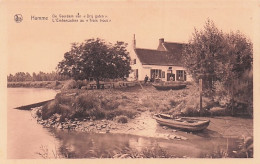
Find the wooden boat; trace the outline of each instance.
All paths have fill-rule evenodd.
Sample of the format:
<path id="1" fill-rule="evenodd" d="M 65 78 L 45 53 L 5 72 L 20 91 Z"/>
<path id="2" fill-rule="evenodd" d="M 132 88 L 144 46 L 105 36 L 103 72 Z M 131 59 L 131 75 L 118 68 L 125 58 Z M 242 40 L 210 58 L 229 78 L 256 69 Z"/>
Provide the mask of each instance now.
<path id="1" fill-rule="evenodd" d="M 177 83 L 173 82 L 171 83 L 163 83 L 153 84 L 154 87 L 158 90 L 172 90 L 170 89 L 175 90 L 182 89 L 186 87 L 186 84 L 181 83 Z"/>
<path id="2" fill-rule="evenodd" d="M 36 103 L 31 104 L 18 107 L 17 107 L 13 109 L 26 110 L 31 110 L 31 108 L 33 108 L 37 107 L 42 106 L 47 103 L 55 99 L 51 99 L 49 100 L 48 100 Z"/>
<path id="3" fill-rule="evenodd" d="M 168 126 L 170 127 L 179 129 L 187 131 L 200 131 L 207 128 L 209 126 L 210 120 L 206 120 L 194 118 L 187 117 L 173 118 L 172 116 L 165 114 L 156 114 L 155 113 L 154 118 L 157 122 L 158 123 L 162 125 Z"/>

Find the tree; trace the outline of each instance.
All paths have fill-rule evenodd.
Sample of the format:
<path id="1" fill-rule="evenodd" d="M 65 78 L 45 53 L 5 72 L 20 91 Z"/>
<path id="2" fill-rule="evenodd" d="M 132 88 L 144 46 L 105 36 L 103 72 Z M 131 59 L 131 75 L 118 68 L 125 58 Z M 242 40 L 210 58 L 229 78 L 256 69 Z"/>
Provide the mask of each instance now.
<path id="1" fill-rule="evenodd" d="M 216 27 L 212 21 L 208 20 L 205 25 L 203 30 L 199 31 L 195 29 L 192 38 L 187 45 L 184 50 L 183 54 L 185 59 L 184 63 L 193 77 L 197 81 L 200 76 L 198 75 L 212 75 L 216 81 L 228 82 L 231 78 L 240 78 L 246 70 L 250 70 L 252 67 L 253 56 L 252 49 L 252 42 L 239 32 L 227 34 L 224 33 Z"/>
<path id="2" fill-rule="evenodd" d="M 210 75 L 210 77 L 214 77 L 214 85 L 210 86 L 211 91 L 216 98 L 218 96 L 217 102 L 218 100 L 220 103 L 220 99 L 225 99 L 226 106 L 233 106 L 234 100 L 244 94 L 244 97 L 253 98 L 252 79 L 254 77 L 247 75 L 252 72 L 253 56 L 253 49 L 252 42 L 244 35 L 239 32 L 224 33 L 216 27 L 212 21 L 208 20 L 204 27 L 201 31 L 195 30 L 192 37 L 187 45 L 184 49 L 183 53 L 185 66 L 188 68 L 188 71 L 193 77 L 196 81 L 203 75 L 205 76 Z M 247 85 L 242 85 L 243 81 L 247 81 Z M 239 90 L 235 88 L 235 87 L 239 88 Z M 242 101 L 241 99 L 238 101 Z M 235 82 L 236 86 L 234 84 Z"/>
<path id="3" fill-rule="evenodd" d="M 59 73 L 64 75 L 68 75 L 76 80 L 80 80 L 87 79 L 91 77 L 95 80 L 98 88 L 100 88 L 100 83 L 99 85 L 100 80 L 107 79 L 122 78 L 128 75 L 130 70 L 130 59 L 129 54 L 126 49 L 127 44 L 123 42 L 118 42 L 114 44 L 108 43 L 101 39 L 97 38 L 98 39 L 89 39 L 82 43 L 81 44 L 77 43 L 73 43 L 70 51 L 64 54 L 64 59 L 58 64 L 57 68 Z"/>
<path id="4" fill-rule="evenodd" d="M 14 76 L 11 74 L 10 73 L 7 77 L 7 81 L 10 82 L 11 82 L 15 81 Z"/>

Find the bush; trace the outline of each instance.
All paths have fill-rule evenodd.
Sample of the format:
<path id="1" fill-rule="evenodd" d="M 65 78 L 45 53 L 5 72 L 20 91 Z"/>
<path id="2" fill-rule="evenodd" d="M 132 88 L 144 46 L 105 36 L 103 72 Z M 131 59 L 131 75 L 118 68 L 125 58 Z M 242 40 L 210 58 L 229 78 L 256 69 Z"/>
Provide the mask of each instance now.
<path id="1" fill-rule="evenodd" d="M 127 110 L 119 109 L 115 109 L 117 110 L 110 111 L 106 111 L 106 118 L 108 119 L 112 119 L 116 117 L 117 116 L 118 116 L 122 115 L 127 117 L 133 119 L 138 112 L 136 111 Z"/>
<path id="2" fill-rule="evenodd" d="M 118 116 L 117 118 L 117 122 L 120 123 L 127 123 L 128 122 L 128 118 L 125 116 Z"/>
<path id="3" fill-rule="evenodd" d="M 66 94 L 67 93 L 59 93 L 55 96 L 55 100 L 60 104 L 64 104 L 71 105 L 73 103 L 74 99 L 74 97 Z"/>
<path id="4" fill-rule="evenodd" d="M 91 109 L 95 107 L 97 107 L 97 101 L 98 101 L 97 97 L 96 97 L 92 94 L 84 93 L 76 97 L 74 103 L 74 107 L 77 108 L 82 109 L 84 111 Z"/>
<path id="5" fill-rule="evenodd" d="M 57 113 L 57 114 L 61 115 L 60 121 L 64 121 L 66 119 L 72 119 L 76 118 L 81 119 L 85 118 L 100 119 L 106 118 L 111 120 L 117 116 L 124 116 L 128 118 L 134 118 L 138 112 L 136 110 L 132 111 L 133 110 L 125 110 L 118 107 L 126 102 L 124 101 L 129 101 L 128 99 L 124 99 L 116 94 L 111 92 L 99 91 L 91 91 L 89 92 L 79 93 L 71 95 L 71 93 L 67 92 L 58 93 L 55 97 L 55 100 L 52 101 L 43 106 L 40 114 L 40 110 L 38 115 L 45 119 L 50 118 L 53 114 Z"/>
<path id="6" fill-rule="evenodd" d="M 109 98 L 111 99 L 102 99 L 101 102 L 101 107 L 106 110 L 113 110 L 118 108 L 120 104 L 117 100 L 113 99 Z"/>
<path id="7" fill-rule="evenodd" d="M 69 81 L 65 82 L 64 87 L 63 85 L 62 90 L 74 89 L 77 88 L 77 82 L 74 80 L 67 80 Z"/>
<path id="8" fill-rule="evenodd" d="M 246 71 L 240 79 L 232 79 L 232 80 L 229 85 L 225 85 L 224 83 L 219 81 L 215 82 L 214 88 L 215 90 L 214 101 L 216 102 L 222 107 L 226 108 L 228 112 L 233 114 L 240 113 L 246 114 L 252 116 L 253 114 L 253 79 L 252 70 L 248 71 Z"/>
<path id="9" fill-rule="evenodd" d="M 49 118 L 50 117 L 55 113 L 58 113 L 58 110 L 59 106 L 56 100 L 54 100 L 46 104 L 42 107 L 42 112 L 41 114 L 43 120 L 44 118 L 44 120 Z"/>
<path id="10" fill-rule="evenodd" d="M 89 83 L 85 80 L 77 80 L 76 84 L 76 88 L 80 89 L 84 86 L 87 86 L 88 84 Z"/>

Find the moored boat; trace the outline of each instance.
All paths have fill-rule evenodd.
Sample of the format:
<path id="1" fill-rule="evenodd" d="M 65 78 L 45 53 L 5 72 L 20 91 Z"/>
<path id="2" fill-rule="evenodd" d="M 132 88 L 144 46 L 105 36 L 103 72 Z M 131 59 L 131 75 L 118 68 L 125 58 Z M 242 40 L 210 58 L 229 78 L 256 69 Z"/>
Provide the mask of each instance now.
<path id="1" fill-rule="evenodd" d="M 156 114 L 155 113 L 154 118 L 157 122 L 158 123 L 162 125 L 168 126 L 174 128 L 176 128 L 187 131 L 200 131 L 207 128 L 209 126 L 210 120 L 205 120 L 196 118 L 186 117 L 174 118 L 169 115 L 165 114 Z"/>
<path id="2" fill-rule="evenodd" d="M 158 90 L 172 90 L 170 89 L 175 90 L 182 89 L 186 87 L 186 84 L 182 83 L 170 82 L 172 83 L 167 82 L 169 83 L 161 83 L 153 84 L 154 87 Z"/>

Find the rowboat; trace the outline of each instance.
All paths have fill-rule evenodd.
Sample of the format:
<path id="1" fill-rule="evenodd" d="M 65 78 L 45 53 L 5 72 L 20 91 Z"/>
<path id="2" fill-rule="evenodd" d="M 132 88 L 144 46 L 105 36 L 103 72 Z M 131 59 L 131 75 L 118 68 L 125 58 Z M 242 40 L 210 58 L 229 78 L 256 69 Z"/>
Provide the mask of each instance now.
<path id="1" fill-rule="evenodd" d="M 187 131 L 192 131 L 192 132 L 196 131 L 200 131 L 207 128 L 209 126 L 210 120 L 205 120 L 196 118 L 186 117 L 174 118 L 170 115 L 164 114 L 156 114 L 155 113 L 154 118 L 160 125 L 168 126 L 170 127 L 179 129 Z"/>
<path id="2" fill-rule="evenodd" d="M 186 84 L 180 83 L 159 83 L 157 84 L 153 84 L 154 87 L 158 90 L 175 90 L 182 89 L 186 87 Z"/>

